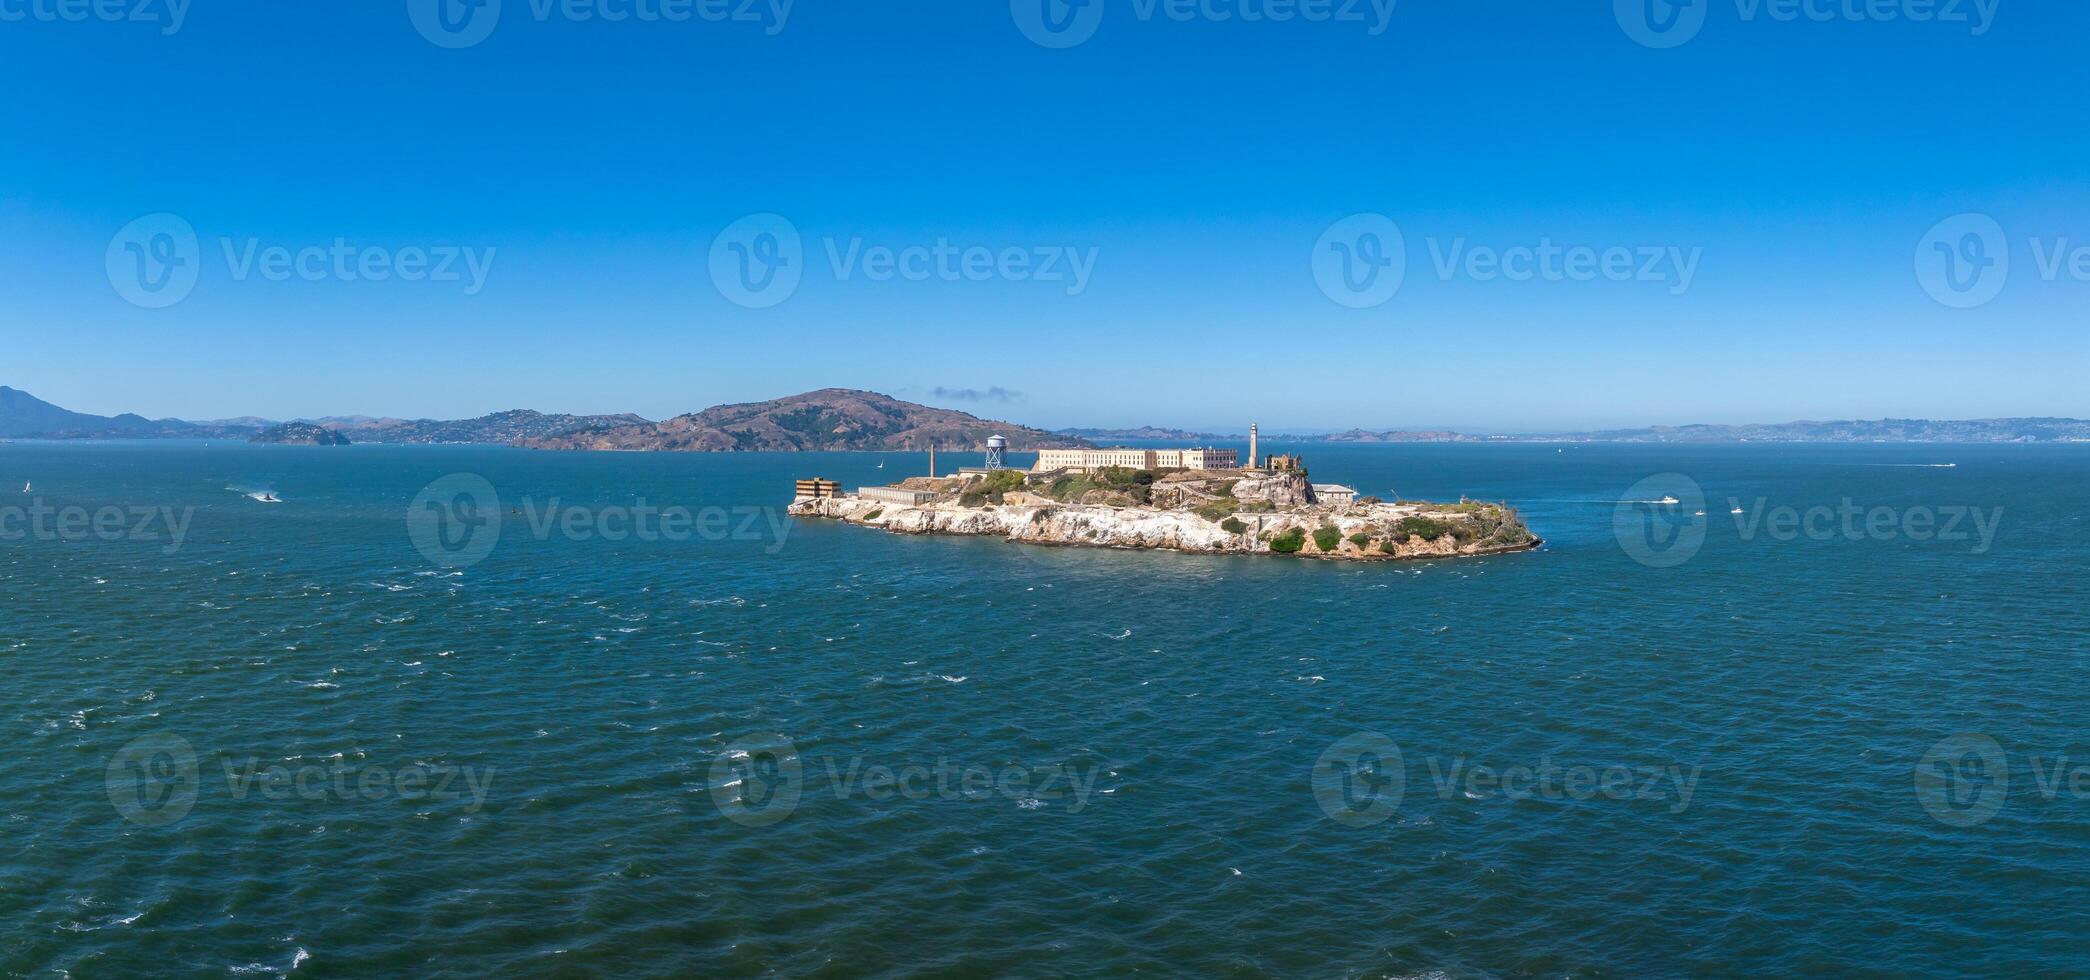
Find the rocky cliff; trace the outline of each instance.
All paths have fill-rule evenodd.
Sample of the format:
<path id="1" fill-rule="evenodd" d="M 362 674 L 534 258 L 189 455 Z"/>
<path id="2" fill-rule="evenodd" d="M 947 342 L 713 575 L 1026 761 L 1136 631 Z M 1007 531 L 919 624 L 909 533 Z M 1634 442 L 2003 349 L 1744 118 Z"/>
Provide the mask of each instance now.
<path id="1" fill-rule="evenodd" d="M 788 510 L 793 516 L 836 519 L 896 533 L 994 535 L 1019 543 L 1137 549 L 1158 549 L 1211 554 L 1286 554 L 1325 559 L 1378 560 L 1472 556 L 1529 550 L 1542 544 L 1510 510 L 1496 504 L 1366 504 L 1341 507 L 1313 504 L 1260 512 L 1243 512 L 1216 519 L 1204 512 L 1160 507 L 1049 503 L 987 504 L 972 506 L 945 498 L 910 507 L 853 497 L 796 500 Z"/>

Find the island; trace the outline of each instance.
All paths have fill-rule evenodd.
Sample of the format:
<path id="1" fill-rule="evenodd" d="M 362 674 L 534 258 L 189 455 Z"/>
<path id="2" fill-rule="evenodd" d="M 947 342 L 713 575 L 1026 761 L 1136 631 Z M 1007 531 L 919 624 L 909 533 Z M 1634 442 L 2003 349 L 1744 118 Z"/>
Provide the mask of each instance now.
<path id="1" fill-rule="evenodd" d="M 275 426 L 261 431 L 250 437 L 249 442 L 282 445 L 333 446 L 349 445 L 351 440 L 338 432 L 314 424 L 293 422 Z"/>
<path id="2" fill-rule="evenodd" d="M 831 480 L 799 480 L 788 513 L 800 517 L 829 519 L 906 534 L 994 535 L 1016 543 L 1229 554 L 1264 554 L 1340 560 L 1387 560 L 1491 555 L 1535 549 L 1543 543 L 1507 504 L 1469 501 L 1451 504 L 1359 497 L 1347 486 L 1312 483 L 1301 458 L 1281 455 L 1239 466 L 1233 450 L 1043 450 L 1037 465 L 1027 471 L 1000 466 L 999 438 L 989 440 L 987 466 L 845 492 Z"/>
<path id="3" fill-rule="evenodd" d="M 1031 447 L 1088 447 L 1088 441 L 998 420 L 982 419 L 969 413 L 908 402 L 872 391 L 829 388 L 762 402 L 721 405 L 662 421 L 579 428 L 565 433 L 517 440 L 514 445 L 535 449 L 646 452 L 912 451 L 936 445 L 978 445 L 992 434 L 1012 435 Z"/>

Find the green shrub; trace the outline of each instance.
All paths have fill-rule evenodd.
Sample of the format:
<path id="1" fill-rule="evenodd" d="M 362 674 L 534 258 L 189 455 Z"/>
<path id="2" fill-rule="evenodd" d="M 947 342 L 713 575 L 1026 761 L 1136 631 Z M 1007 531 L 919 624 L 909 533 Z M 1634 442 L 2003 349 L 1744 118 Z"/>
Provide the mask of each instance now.
<path id="1" fill-rule="evenodd" d="M 867 522 L 879 518 L 882 514 L 882 508 L 872 510 L 860 519 Z"/>
<path id="2" fill-rule="evenodd" d="M 1002 469 L 989 474 L 975 484 L 974 489 L 981 493 L 993 496 L 1023 487 L 1026 482 L 1025 474 L 1019 470 Z"/>
<path id="3" fill-rule="evenodd" d="M 1242 534 L 1247 530 L 1247 526 L 1237 518 L 1232 517 L 1228 517 L 1221 524 L 1222 529 L 1232 534 Z"/>
<path id="4" fill-rule="evenodd" d="M 1358 532 L 1349 536 L 1348 540 L 1359 550 L 1363 550 L 1369 544 L 1370 536 L 1364 532 Z"/>
<path id="5" fill-rule="evenodd" d="M 1086 475 L 1074 474 L 1058 478 L 1044 491 L 1047 496 L 1062 502 L 1073 502 L 1091 490 L 1098 489 L 1098 484 Z"/>
<path id="6" fill-rule="evenodd" d="M 1413 537 L 1419 536 L 1425 540 L 1434 540 L 1453 530 L 1448 523 L 1421 516 L 1410 516 L 1397 521 L 1390 530 L 1390 535 L 1401 542 Z"/>
<path id="7" fill-rule="evenodd" d="M 1342 538 L 1340 530 L 1332 525 L 1324 525 L 1313 532 L 1314 540 L 1318 549 L 1323 552 L 1331 553 L 1336 551 Z"/>
<path id="8" fill-rule="evenodd" d="M 1270 540 L 1270 551 L 1287 554 L 1299 552 L 1302 548 L 1305 540 L 1305 532 L 1302 528 L 1291 527 Z"/>
<path id="9" fill-rule="evenodd" d="M 963 493 L 960 498 L 961 506 L 969 508 L 981 507 L 987 503 L 987 496 L 983 493 L 975 490 Z"/>
<path id="10" fill-rule="evenodd" d="M 1203 503 L 1197 507 L 1195 512 L 1206 519 L 1216 521 L 1227 518 L 1239 509 L 1239 502 L 1230 498 Z"/>

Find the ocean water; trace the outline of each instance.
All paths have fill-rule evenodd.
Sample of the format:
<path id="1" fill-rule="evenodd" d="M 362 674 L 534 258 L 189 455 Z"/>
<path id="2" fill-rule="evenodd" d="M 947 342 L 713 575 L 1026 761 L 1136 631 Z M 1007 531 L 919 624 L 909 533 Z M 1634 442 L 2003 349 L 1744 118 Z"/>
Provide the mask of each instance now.
<path id="1" fill-rule="evenodd" d="M 781 517 L 795 476 L 888 480 L 921 467 L 920 456 L 543 454 L 496 448 L 10 443 L 0 457 L 0 972 L 9 975 L 902 975 L 1547 976 L 1761 974 L 2084 974 L 2090 959 L 2090 690 L 2088 446 L 1305 446 L 1315 476 L 1386 496 L 1509 500 L 1548 543 L 1535 553 L 1451 562 L 1359 564 L 1022 547 L 988 539 L 916 538 Z"/>

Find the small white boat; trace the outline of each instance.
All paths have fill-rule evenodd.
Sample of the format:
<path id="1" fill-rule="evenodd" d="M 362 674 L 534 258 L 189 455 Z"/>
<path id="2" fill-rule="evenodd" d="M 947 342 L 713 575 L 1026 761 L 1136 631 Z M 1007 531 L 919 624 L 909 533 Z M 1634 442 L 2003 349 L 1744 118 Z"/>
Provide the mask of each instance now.
<path id="1" fill-rule="evenodd" d="M 32 488 L 30 482 L 25 481 L 24 487 L 22 493 L 27 494 L 32 493 Z"/>
<path id="2" fill-rule="evenodd" d="M 1744 512 L 1741 507 L 1735 507 L 1729 512 L 1733 515 L 1742 515 Z"/>
<path id="3" fill-rule="evenodd" d="M 1674 506 L 1682 503 L 1679 499 L 1673 496 L 1666 495 L 1655 503 L 1665 506 Z"/>

